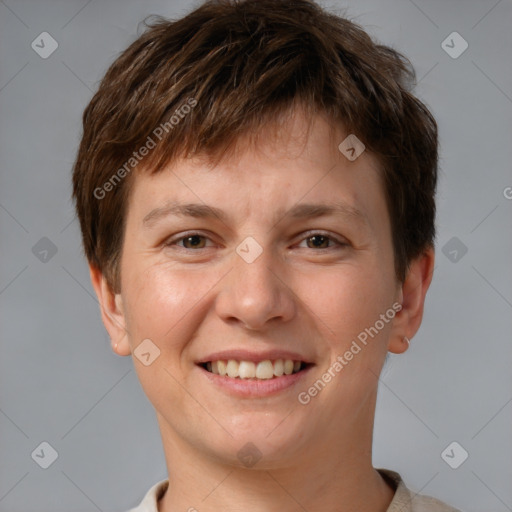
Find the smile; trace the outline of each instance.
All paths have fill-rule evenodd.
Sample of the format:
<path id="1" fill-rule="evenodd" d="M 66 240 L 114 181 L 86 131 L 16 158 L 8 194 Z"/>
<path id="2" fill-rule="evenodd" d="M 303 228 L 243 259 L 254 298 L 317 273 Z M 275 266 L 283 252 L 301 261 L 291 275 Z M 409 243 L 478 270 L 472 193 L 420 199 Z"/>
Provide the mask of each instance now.
<path id="1" fill-rule="evenodd" d="M 209 361 L 200 365 L 209 372 L 217 375 L 229 377 L 233 379 L 244 379 L 267 380 L 281 377 L 284 375 L 291 375 L 299 372 L 305 368 L 306 364 L 300 361 L 295 361 L 291 359 L 283 359 L 255 361 L 238 360 L 231 359 L 227 360 L 223 360 Z"/>

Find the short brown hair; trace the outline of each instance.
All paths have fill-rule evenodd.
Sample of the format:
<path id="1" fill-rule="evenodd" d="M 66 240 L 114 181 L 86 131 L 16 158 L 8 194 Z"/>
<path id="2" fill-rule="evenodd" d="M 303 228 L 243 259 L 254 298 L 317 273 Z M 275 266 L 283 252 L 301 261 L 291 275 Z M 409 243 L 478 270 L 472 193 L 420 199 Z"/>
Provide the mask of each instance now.
<path id="1" fill-rule="evenodd" d="M 310 118 L 320 112 L 358 137 L 381 164 L 392 230 L 396 277 L 403 282 L 410 262 L 435 243 L 435 196 L 438 154 L 437 124 L 427 107 L 410 92 L 415 82 L 415 72 L 408 59 L 390 47 L 375 43 L 364 30 L 352 21 L 328 12 L 310 0 L 210 0 L 176 22 L 158 18 L 147 25 L 148 29 L 116 59 L 109 69 L 83 115 L 83 134 L 73 171 L 73 194 L 81 227 L 84 249 L 88 261 L 102 271 L 113 291 L 120 291 L 119 263 L 123 241 L 126 212 L 132 175 L 125 164 L 150 138 L 155 144 L 140 167 L 153 174 L 181 156 L 224 154 L 243 135 L 254 133 L 300 103 Z M 183 113 L 186 103 L 195 107 L 171 125 L 169 119 Z M 158 141 L 150 135 L 159 127 L 166 127 Z"/>

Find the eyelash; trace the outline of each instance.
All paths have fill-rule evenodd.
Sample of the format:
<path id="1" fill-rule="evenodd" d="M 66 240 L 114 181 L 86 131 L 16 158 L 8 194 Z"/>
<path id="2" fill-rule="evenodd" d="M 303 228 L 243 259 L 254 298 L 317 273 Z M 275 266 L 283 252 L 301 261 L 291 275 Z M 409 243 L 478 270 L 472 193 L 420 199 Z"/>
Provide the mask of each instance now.
<path id="1" fill-rule="evenodd" d="M 310 248 L 319 252 L 333 249 L 337 247 L 339 249 L 350 246 L 350 244 L 341 240 L 326 232 L 310 230 L 303 235 L 302 242 L 314 237 L 315 236 L 319 236 L 324 237 L 335 244 L 329 247 L 316 249 Z M 170 247 L 175 246 L 186 251 L 198 251 L 202 249 L 206 249 L 209 247 L 203 247 L 198 249 L 188 248 L 182 246 L 178 246 L 177 243 L 181 242 L 190 237 L 198 236 L 210 240 L 208 236 L 199 232 L 189 232 L 177 238 L 170 239 L 162 244 L 166 247 Z"/>

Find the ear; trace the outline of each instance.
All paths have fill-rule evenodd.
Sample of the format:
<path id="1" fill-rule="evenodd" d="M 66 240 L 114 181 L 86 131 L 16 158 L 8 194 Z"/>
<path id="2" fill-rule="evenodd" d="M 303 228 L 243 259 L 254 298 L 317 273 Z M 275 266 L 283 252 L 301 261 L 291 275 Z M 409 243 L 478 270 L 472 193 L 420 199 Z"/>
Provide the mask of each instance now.
<path id="1" fill-rule="evenodd" d="M 131 354 L 131 350 L 127 334 L 125 318 L 121 294 L 115 294 L 111 289 L 106 279 L 99 269 L 90 264 L 89 269 L 91 281 L 99 301 L 102 320 L 111 339 L 112 348 L 117 354 L 125 356 Z"/>
<path id="2" fill-rule="evenodd" d="M 407 275 L 399 291 L 399 301 L 402 305 L 402 309 L 397 313 L 394 319 L 392 331 L 388 345 L 388 351 L 395 353 L 403 353 L 408 348 L 409 344 L 403 338 L 411 339 L 416 333 L 420 327 L 423 315 L 425 297 L 433 276 L 434 264 L 435 256 L 433 248 L 430 248 L 421 255 L 411 262 Z"/>

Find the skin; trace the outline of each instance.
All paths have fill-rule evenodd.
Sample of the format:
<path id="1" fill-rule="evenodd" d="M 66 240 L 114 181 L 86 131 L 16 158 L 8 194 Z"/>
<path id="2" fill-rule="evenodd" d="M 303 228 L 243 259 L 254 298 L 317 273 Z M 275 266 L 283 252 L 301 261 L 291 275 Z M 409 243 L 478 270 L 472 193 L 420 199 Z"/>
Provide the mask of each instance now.
<path id="1" fill-rule="evenodd" d="M 129 355 L 148 337 L 160 350 L 160 356 L 148 367 L 132 356 L 143 389 L 156 410 L 171 484 L 158 505 L 159 512 L 184 511 L 192 507 L 202 511 L 339 511 L 342 502 L 344 511 L 386 511 L 395 492 L 372 466 L 372 438 L 378 380 L 387 352 L 403 353 L 421 324 L 425 297 L 432 275 L 435 254 L 431 248 L 411 263 L 406 280 L 400 284 L 395 275 L 390 222 L 377 160 L 366 151 L 352 163 L 336 147 L 348 134 L 317 115 L 309 133 L 302 111 L 296 110 L 276 133 L 269 129 L 254 146 L 241 137 L 238 149 L 212 168 L 198 158 L 177 161 L 160 174 L 137 173 L 129 202 L 121 262 L 121 293 L 113 294 L 100 270 L 90 266 L 91 279 L 101 305 L 102 318 L 119 355 Z M 315 364 L 296 385 L 268 398 L 237 398 L 211 384 L 194 362 L 215 351 L 236 348 L 258 351 L 275 348 L 297 351 Z M 349 347 L 358 334 L 374 324 L 395 302 L 402 305 L 401 311 L 305 406 L 297 401 L 298 392 L 306 391 Z M 144 229 L 143 217 L 168 201 L 205 204 L 223 209 L 226 219 L 168 216 Z M 284 213 L 299 203 L 323 203 L 341 201 L 362 211 L 366 222 L 335 214 L 314 218 L 294 219 Z M 251 235 L 264 250 L 254 262 L 248 264 L 236 252 L 237 245 Z M 253 442 L 263 457 L 250 469 L 243 466 L 236 454 L 247 442 Z M 199 248 L 182 238 L 194 231 L 207 238 L 194 239 Z"/>

